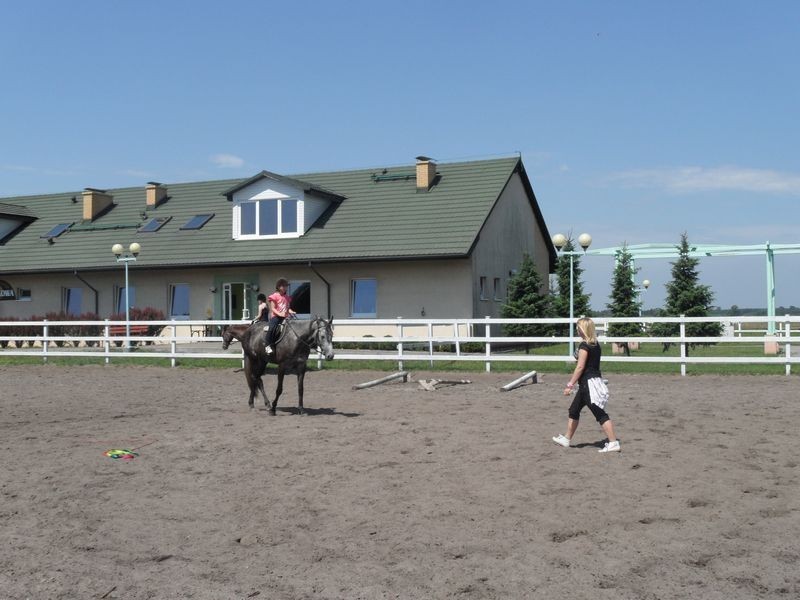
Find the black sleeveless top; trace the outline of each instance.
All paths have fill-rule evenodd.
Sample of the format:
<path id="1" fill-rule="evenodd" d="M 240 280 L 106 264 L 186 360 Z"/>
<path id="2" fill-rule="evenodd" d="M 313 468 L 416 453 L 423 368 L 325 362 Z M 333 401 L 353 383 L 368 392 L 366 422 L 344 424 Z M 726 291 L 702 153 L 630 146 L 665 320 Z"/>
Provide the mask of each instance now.
<path id="1" fill-rule="evenodd" d="M 579 346 L 578 350 L 584 349 L 588 352 L 588 356 L 584 370 L 580 377 L 579 381 L 584 381 L 594 377 L 601 377 L 600 365 L 601 353 L 601 347 L 599 343 L 591 345 L 584 341 L 582 341 Z"/>

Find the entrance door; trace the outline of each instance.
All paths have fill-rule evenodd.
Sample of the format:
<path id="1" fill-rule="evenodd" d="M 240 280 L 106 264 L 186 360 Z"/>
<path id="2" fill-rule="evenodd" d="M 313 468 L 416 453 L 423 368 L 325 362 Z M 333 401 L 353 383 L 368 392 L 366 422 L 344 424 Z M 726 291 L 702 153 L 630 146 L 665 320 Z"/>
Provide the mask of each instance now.
<path id="1" fill-rule="evenodd" d="M 242 320 L 244 317 L 244 303 L 245 283 L 225 283 L 223 287 L 223 318 L 230 320 Z"/>

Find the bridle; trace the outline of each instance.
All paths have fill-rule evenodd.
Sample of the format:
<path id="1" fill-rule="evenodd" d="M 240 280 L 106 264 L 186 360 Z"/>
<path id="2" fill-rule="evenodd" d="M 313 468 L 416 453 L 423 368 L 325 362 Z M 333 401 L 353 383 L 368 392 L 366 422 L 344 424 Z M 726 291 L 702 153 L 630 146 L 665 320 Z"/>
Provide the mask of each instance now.
<path id="1" fill-rule="evenodd" d="M 302 343 L 311 351 L 318 351 L 323 353 L 318 340 L 319 332 L 324 329 L 327 330 L 329 326 L 327 322 L 322 317 L 318 317 L 313 320 L 309 338 L 310 337 L 313 343 L 309 343 L 304 336 L 298 335 L 297 331 L 292 326 L 291 320 L 287 320 L 286 327 L 292 330 L 296 338 Z"/>

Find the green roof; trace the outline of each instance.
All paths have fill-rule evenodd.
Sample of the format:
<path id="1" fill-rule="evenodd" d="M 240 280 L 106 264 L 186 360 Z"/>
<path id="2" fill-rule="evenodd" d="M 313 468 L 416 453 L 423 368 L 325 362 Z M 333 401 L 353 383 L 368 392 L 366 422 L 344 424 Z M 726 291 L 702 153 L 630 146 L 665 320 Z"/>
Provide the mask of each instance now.
<path id="1" fill-rule="evenodd" d="M 28 207 L 0 202 L 0 216 L 24 217 L 27 219 L 35 219 L 36 216 Z"/>
<path id="2" fill-rule="evenodd" d="M 232 240 L 232 204 L 223 194 L 253 178 L 166 184 L 168 200 L 157 207 L 145 210 L 145 187 L 110 189 L 115 206 L 91 224 L 82 224 L 82 203 L 80 191 L 2 199 L 40 216 L 0 248 L 0 273 L 13 273 L 78 269 L 87 270 L 107 269 L 113 266 L 112 244 L 138 242 L 143 246 L 136 266 L 157 268 L 215 265 L 268 264 L 363 260 L 386 260 L 468 256 L 488 215 L 515 169 L 521 172 L 542 230 L 546 235 L 546 229 L 519 157 L 437 165 L 439 177 L 429 192 L 417 192 L 415 178 L 377 181 L 372 176 L 408 172 L 414 165 L 395 168 L 297 174 L 290 178 L 343 198 L 300 238 Z M 173 217 L 155 233 L 140 233 L 135 230 L 153 217 Z M 195 215 L 213 212 L 215 216 L 199 230 L 180 230 Z M 39 237 L 59 223 L 74 223 L 75 227 L 50 242 Z"/>

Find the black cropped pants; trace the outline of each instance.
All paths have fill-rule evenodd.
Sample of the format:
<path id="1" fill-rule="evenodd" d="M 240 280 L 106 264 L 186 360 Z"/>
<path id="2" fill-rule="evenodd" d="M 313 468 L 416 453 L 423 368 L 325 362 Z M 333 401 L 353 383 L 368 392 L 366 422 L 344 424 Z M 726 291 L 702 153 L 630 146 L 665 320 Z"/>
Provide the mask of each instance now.
<path id="1" fill-rule="evenodd" d="M 601 426 L 610 419 L 609 415 L 604 410 L 591 402 L 589 391 L 588 384 L 585 382 L 580 384 L 571 404 L 568 413 L 570 418 L 576 421 L 580 419 L 580 413 L 584 406 L 588 407 L 597 421 Z"/>

